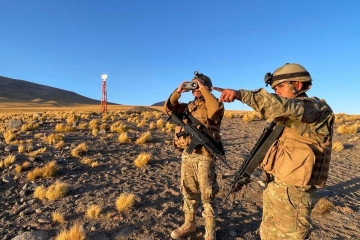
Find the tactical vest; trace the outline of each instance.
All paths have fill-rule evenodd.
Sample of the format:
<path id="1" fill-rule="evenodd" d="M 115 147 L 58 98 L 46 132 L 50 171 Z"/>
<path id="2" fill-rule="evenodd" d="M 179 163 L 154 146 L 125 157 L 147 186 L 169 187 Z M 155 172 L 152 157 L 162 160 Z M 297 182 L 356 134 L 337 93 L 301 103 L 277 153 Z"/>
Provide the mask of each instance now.
<path id="1" fill-rule="evenodd" d="M 269 150 L 260 166 L 266 172 L 275 176 L 275 178 L 285 183 L 297 186 L 302 186 L 311 185 L 319 187 L 324 187 L 328 176 L 329 167 L 331 156 L 331 140 L 327 139 L 324 143 L 320 143 L 310 138 L 302 136 L 293 129 L 291 128 L 285 128 L 282 134 L 278 140 L 274 142 L 272 146 Z"/>

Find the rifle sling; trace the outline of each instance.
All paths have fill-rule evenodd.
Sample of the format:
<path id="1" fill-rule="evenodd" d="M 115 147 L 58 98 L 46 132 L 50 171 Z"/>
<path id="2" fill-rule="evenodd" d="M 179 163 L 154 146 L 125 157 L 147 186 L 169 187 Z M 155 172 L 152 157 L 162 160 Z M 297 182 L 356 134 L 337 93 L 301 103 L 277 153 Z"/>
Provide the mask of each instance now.
<path id="1" fill-rule="evenodd" d="M 274 129 L 265 140 L 254 154 L 248 161 L 248 165 L 246 167 L 244 171 L 248 176 L 252 176 L 251 175 L 263 160 L 266 154 L 270 148 L 273 143 L 279 138 L 285 126 L 277 124 L 274 128 Z"/>

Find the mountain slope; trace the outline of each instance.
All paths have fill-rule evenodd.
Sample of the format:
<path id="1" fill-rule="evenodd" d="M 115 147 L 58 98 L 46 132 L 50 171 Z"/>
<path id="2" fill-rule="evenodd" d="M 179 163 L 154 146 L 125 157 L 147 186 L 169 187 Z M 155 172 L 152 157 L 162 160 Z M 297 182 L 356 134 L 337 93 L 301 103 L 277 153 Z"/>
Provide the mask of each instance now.
<path id="1" fill-rule="evenodd" d="M 74 92 L 64 90 L 57 88 L 47 86 L 26 81 L 9 78 L 0 76 L 0 103 L 9 102 L 27 102 L 46 103 L 50 103 L 54 105 L 62 105 L 85 104 L 100 104 L 100 101 L 85 97 Z"/>

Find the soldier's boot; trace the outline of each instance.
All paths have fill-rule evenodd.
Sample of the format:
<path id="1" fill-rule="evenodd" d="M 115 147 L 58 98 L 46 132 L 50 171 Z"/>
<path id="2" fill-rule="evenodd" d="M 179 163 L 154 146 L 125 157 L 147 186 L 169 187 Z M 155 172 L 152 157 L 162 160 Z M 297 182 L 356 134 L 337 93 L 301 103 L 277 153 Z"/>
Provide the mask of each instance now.
<path id="1" fill-rule="evenodd" d="M 196 230 L 195 215 L 194 213 L 185 213 L 185 221 L 183 225 L 171 232 L 171 238 L 175 239 L 179 239 L 184 238 L 191 235 L 195 234 Z"/>
<path id="2" fill-rule="evenodd" d="M 216 229 L 215 218 L 213 217 L 205 217 L 205 232 L 204 239 L 207 240 L 216 240 Z"/>

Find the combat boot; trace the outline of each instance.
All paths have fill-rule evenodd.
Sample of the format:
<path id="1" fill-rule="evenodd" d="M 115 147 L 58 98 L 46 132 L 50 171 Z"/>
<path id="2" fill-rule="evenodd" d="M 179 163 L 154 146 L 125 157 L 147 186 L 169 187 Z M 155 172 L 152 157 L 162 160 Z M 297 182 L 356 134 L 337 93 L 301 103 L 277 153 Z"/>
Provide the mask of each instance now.
<path id="1" fill-rule="evenodd" d="M 215 218 L 213 217 L 206 217 L 205 220 L 205 231 L 204 240 L 216 240 L 216 229 Z"/>
<path id="2" fill-rule="evenodd" d="M 171 232 L 171 238 L 175 239 L 179 239 L 184 238 L 188 236 L 192 235 L 196 232 L 195 215 L 194 213 L 185 213 L 185 220 L 184 224 L 175 230 Z"/>

